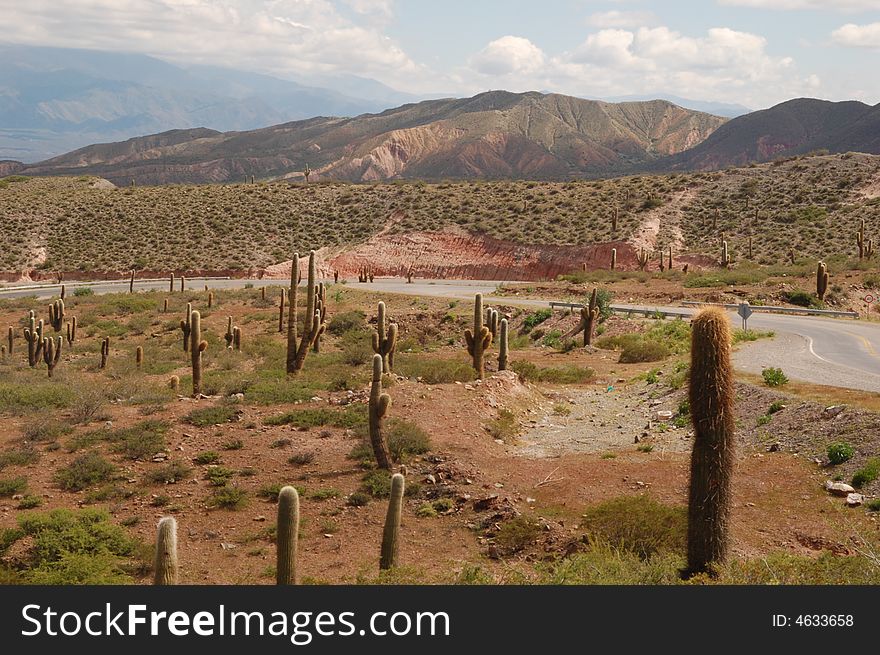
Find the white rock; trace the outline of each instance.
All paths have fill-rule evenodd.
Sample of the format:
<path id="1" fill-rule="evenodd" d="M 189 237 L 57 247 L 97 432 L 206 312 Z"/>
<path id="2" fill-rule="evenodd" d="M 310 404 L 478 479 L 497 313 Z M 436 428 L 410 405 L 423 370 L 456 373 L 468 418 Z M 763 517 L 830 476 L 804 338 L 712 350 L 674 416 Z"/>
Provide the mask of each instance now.
<path id="1" fill-rule="evenodd" d="M 847 495 L 846 502 L 847 506 L 854 507 L 862 505 L 864 501 L 864 495 L 857 493 L 851 493 Z"/>
<path id="2" fill-rule="evenodd" d="M 851 485 L 841 482 L 836 482 L 829 480 L 825 482 L 825 489 L 830 493 L 834 495 L 843 497 L 853 493 L 855 490 Z"/>
<path id="3" fill-rule="evenodd" d="M 673 416 L 673 412 L 668 410 L 660 410 L 655 413 L 656 420 L 660 421 L 671 420 Z"/>

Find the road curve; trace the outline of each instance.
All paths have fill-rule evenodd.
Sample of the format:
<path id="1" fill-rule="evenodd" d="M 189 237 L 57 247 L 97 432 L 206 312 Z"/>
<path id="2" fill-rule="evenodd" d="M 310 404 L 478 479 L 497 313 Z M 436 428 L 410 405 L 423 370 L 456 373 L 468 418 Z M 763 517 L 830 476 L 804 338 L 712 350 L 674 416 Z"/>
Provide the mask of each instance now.
<path id="1" fill-rule="evenodd" d="M 749 320 L 750 329 L 774 331 L 777 338 L 742 344 L 734 354 L 734 363 L 739 370 L 756 373 L 767 367 L 779 367 L 792 379 L 813 383 L 876 392 L 880 392 L 880 324 L 859 320 L 773 314 L 756 312 Z M 360 284 L 353 280 L 345 281 L 353 288 L 376 292 L 468 300 L 476 293 L 483 293 L 486 302 L 536 308 L 548 306 L 549 301 L 492 295 L 502 283 L 498 281 L 466 280 L 420 280 L 408 285 L 404 280 L 381 278 L 372 283 Z M 209 279 L 187 279 L 187 288 L 191 290 L 203 289 L 205 285 L 214 289 L 239 289 L 248 284 L 256 286 L 284 285 L 284 280 Z M 28 297 L 49 298 L 58 295 L 58 285 L 41 288 L 0 289 L 0 297 Z M 128 282 L 114 283 L 97 281 L 88 284 L 96 294 L 126 291 Z M 168 280 L 136 282 L 137 290 L 168 290 Z M 677 307 L 657 307 L 693 313 L 696 309 Z M 740 318 L 730 311 L 733 325 L 740 325 Z M 634 310 L 645 307 L 633 305 Z"/>

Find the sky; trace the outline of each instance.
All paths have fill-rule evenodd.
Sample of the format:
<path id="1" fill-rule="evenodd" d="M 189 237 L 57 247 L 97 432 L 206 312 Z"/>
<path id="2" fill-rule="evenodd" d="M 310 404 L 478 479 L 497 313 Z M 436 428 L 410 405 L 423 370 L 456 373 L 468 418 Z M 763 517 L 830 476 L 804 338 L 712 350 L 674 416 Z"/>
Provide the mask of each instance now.
<path id="1" fill-rule="evenodd" d="M 179 63 L 213 64 L 290 78 L 305 75 L 345 73 L 376 79 L 396 89 L 417 94 L 471 95 L 490 89 L 549 91 L 587 97 L 666 94 L 707 101 L 738 103 L 757 110 L 797 96 L 880 103 L 880 0 L 719 0 L 660 2 L 629 0 L 111 0 L 0 0 L 0 40 L 21 44 L 137 52 Z"/>

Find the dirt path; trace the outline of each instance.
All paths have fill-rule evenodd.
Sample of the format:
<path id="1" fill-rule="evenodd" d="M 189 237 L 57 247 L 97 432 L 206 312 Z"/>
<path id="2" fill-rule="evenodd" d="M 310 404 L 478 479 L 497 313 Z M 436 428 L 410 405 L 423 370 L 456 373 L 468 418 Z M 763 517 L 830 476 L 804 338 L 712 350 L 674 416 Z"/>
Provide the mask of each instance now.
<path id="1" fill-rule="evenodd" d="M 657 249 L 659 235 L 665 231 L 671 236 L 671 243 L 658 244 L 663 246 L 672 245 L 675 250 L 681 250 L 685 244 L 680 224 L 682 216 L 682 207 L 693 199 L 698 191 L 694 189 L 686 189 L 675 194 L 671 200 L 662 206 L 645 212 L 643 221 L 636 229 L 628 241 L 636 249 L 643 248 L 650 252 Z"/>

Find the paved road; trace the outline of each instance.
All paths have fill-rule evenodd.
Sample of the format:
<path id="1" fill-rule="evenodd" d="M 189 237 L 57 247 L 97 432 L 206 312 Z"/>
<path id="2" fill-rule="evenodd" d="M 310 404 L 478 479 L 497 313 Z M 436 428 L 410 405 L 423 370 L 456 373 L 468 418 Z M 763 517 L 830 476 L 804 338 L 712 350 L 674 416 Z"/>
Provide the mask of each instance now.
<path id="1" fill-rule="evenodd" d="M 773 330 L 777 338 L 742 345 L 733 356 L 737 369 L 757 373 L 767 366 L 781 367 L 790 378 L 820 384 L 880 392 L 880 324 L 856 320 L 755 313 L 749 320 L 749 327 L 758 330 Z M 377 279 L 374 283 L 360 284 L 353 280 L 346 281 L 351 287 L 378 292 L 469 300 L 476 293 L 483 292 L 486 302 L 538 308 L 547 306 L 547 301 L 492 295 L 501 283 L 496 281 L 446 280 L 429 281 L 423 280 L 410 284 L 394 279 Z M 242 288 L 249 283 L 255 286 L 283 284 L 285 280 L 201 279 L 187 279 L 187 289 L 203 289 L 205 285 L 217 289 L 231 289 Z M 59 286 L 10 290 L 0 288 L 0 297 L 22 297 L 35 295 L 41 299 L 57 295 Z M 126 281 L 120 284 L 97 282 L 88 284 L 96 294 L 126 291 Z M 136 282 L 137 289 L 165 291 L 168 287 L 168 280 Z M 731 311 L 733 325 L 740 325 L 740 319 Z M 680 307 L 659 307 L 663 309 L 696 311 Z"/>

